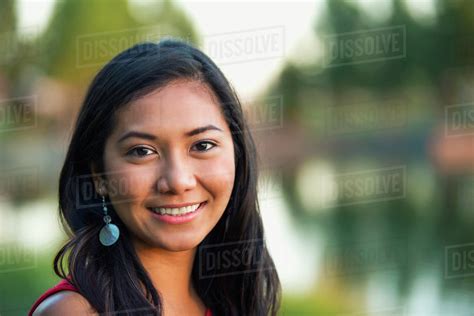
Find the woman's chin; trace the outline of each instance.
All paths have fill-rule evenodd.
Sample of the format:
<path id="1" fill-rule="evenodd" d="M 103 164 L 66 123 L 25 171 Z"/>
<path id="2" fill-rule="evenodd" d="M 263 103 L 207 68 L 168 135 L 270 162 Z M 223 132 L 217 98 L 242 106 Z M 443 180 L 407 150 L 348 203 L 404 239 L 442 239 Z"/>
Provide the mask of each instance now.
<path id="1" fill-rule="evenodd" d="M 167 240 L 163 240 L 157 245 L 156 246 L 166 250 L 175 252 L 191 250 L 195 248 L 199 245 L 200 241 L 195 239 L 195 237 L 193 240 L 187 239 L 181 238 L 183 239 Z"/>

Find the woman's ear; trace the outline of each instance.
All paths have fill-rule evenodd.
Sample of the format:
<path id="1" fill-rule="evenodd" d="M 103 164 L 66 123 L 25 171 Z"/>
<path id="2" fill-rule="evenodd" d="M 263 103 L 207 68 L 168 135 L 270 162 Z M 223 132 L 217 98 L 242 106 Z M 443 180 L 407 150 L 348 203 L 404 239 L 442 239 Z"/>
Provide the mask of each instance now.
<path id="1" fill-rule="evenodd" d="M 98 173 L 98 169 L 95 163 L 92 162 L 90 166 L 91 174 L 92 174 L 92 178 L 96 192 L 100 195 L 106 195 L 107 191 L 104 179 L 100 173 Z"/>

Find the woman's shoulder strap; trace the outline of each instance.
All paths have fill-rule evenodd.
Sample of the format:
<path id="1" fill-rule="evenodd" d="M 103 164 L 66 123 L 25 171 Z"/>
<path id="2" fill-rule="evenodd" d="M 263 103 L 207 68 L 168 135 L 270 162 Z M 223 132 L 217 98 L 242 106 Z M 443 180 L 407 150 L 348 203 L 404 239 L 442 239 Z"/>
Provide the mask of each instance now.
<path id="1" fill-rule="evenodd" d="M 54 287 L 50 288 L 39 297 L 35 302 L 30 310 L 28 314 L 28 316 L 32 316 L 33 313 L 38 306 L 45 300 L 49 297 L 58 292 L 63 291 L 69 291 L 78 292 L 78 289 L 66 279 L 62 279 L 61 281 L 57 283 Z"/>

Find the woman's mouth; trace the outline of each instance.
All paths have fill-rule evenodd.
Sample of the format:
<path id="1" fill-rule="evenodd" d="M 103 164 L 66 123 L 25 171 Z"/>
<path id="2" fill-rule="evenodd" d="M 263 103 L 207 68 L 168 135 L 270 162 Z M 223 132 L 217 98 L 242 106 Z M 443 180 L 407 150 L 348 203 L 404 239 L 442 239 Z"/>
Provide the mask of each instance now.
<path id="1" fill-rule="evenodd" d="M 176 224 L 188 222 L 195 218 L 207 204 L 207 200 L 198 204 L 188 206 L 179 208 L 148 208 L 152 213 L 155 217 L 164 222 L 172 224 Z"/>

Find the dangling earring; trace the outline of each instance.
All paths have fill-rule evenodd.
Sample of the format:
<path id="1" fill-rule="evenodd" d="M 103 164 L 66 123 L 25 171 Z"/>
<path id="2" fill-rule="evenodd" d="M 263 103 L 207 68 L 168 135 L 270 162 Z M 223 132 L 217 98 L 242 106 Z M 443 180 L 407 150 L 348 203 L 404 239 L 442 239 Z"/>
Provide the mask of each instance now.
<path id="1" fill-rule="evenodd" d="M 106 197 L 102 196 L 102 205 L 104 213 L 103 221 L 105 222 L 105 226 L 100 230 L 99 239 L 102 245 L 107 246 L 113 245 L 118 239 L 120 234 L 120 230 L 119 229 L 115 224 L 111 224 L 111 218 L 107 213 L 107 208 L 105 204 L 105 198 Z"/>

